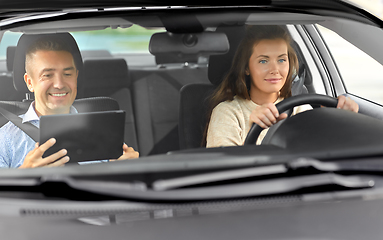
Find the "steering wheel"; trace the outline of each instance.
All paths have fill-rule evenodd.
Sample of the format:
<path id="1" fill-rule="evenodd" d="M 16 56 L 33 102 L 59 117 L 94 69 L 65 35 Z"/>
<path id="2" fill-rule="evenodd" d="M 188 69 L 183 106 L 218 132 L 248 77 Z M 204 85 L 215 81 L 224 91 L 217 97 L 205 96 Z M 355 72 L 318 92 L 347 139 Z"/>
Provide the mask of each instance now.
<path id="1" fill-rule="evenodd" d="M 299 106 L 305 104 L 318 104 L 327 107 L 331 107 L 335 108 L 338 103 L 337 99 L 326 95 L 316 94 L 301 94 L 303 95 L 298 95 L 290 97 L 276 104 L 277 110 L 281 113 L 293 108 L 294 107 Z M 258 125 L 254 123 L 248 133 L 244 143 L 246 145 L 251 144 L 255 144 L 257 140 L 259 135 L 263 129 Z"/>

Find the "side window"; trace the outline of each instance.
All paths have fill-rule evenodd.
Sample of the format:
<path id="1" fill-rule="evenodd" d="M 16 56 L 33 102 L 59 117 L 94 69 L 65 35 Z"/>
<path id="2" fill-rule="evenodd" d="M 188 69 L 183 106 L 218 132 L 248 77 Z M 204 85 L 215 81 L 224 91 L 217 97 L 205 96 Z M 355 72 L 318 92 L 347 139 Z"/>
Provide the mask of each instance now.
<path id="1" fill-rule="evenodd" d="M 6 55 L 7 49 L 9 46 L 16 46 L 19 39 L 22 34 L 20 33 L 10 32 L 8 31 L 4 33 L 4 34 L 2 37 L 0 47 L 0 59 L 6 59 Z"/>
<path id="2" fill-rule="evenodd" d="M 381 74 L 383 71 L 383 66 L 378 62 L 367 54 L 334 32 L 321 26 L 317 25 L 317 26 L 323 37 L 336 63 L 346 88 L 347 92 L 383 105 L 383 75 Z"/>

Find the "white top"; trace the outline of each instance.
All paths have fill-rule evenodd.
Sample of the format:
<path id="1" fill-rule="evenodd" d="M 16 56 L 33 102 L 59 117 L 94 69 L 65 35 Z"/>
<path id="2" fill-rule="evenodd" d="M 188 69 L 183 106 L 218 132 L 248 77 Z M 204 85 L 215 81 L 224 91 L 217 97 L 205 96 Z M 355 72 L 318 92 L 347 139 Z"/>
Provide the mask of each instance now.
<path id="1" fill-rule="evenodd" d="M 251 127 L 249 120 L 252 112 L 258 105 L 252 101 L 235 96 L 233 100 L 222 102 L 213 109 L 207 133 L 207 147 L 234 146 L 243 145 L 247 135 Z M 293 109 L 293 115 L 313 108 L 309 105 L 301 105 Z M 268 129 L 264 129 L 260 134 L 257 140 L 256 144 L 259 145 L 267 133 Z M 273 103 L 276 104 L 284 99 L 280 98 Z"/>

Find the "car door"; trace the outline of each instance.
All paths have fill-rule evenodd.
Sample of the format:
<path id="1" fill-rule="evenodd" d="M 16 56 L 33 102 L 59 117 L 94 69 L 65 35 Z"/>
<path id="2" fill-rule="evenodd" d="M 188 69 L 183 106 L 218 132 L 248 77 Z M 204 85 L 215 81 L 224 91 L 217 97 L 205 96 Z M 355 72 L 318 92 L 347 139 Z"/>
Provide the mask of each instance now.
<path id="1" fill-rule="evenodd" d="M 311 55 L 315 55 L 314 60 L 317 68 L 321 75 L 326 94 L 334 96 L 345 95 L 351 98 L 359 104 L 359 112 L 376 118 L 383 119 L 383 76 L 381 73 L 383 70 L 382 62 L 383 54 L 378 39 L 382 39 L 383 32 L 380 28 L 358 22 L 346 21 L 334 21 L 322 23 L 302 26 L 300 32 L 309 48 Z"/>

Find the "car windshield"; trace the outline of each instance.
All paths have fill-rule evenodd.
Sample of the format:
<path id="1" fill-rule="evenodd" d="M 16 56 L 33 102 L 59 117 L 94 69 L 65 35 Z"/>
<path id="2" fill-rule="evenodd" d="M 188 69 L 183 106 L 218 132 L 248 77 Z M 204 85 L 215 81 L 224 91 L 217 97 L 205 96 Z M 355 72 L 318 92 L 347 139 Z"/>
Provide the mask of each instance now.
<path id="1" fill-rule="evenodd" d="M 211 184 L 210 177 L 217 183 L 231 180 L 219 171 L 232 171 L 261 166 L 267 176 L 282 174 L 301 158 L 306 159 L 305 166 L 315 166 L 316 161 L 333 162 L 364 158 L 374 158 L 382 154 L 383 119 L 381 86 L 382 50 L 379 45 L 383 37 L 380 20 L 367 12 L 360 10 L 365 15 L 358 15 L 350 5 L 338 5 L 343 7 L 348 6 L 344 16 L 338 16 L 335 10 L 321 13 L 310 11 L 298 13 L 291 10 L 251 8 L 242 9 L 230 8 L 167 7 L 163 8 L 107 8 L 103 10 L 77 9 L 37 13 L 33 16 L 21 14 L 2 20 L 0 51 L 0 109 L 2 113 L 0 135 L 0 164 L 3 178 L 17 178 L 21 175 L 30 179 L 55 176 L 67 183 L 77 180 L 118 181 L 125 174 L 127 183 L 141 182 L 145 189 L 174 189 Z M 361 39 L 355 36 L 355 30 L 365 35 L 375 34 L 375 39 Z M 266 178 L 260 169 L 254 175 Z M 45 166 L 65 166 L 62 168 L 39 168 Z M 235 179 L 243 173 L 233 172 Z M 357 186 L 369 186 L 368 181 Z"/>
<path id="2" fill-rule="evenodd" d="M 288 0 L 255 1 L 250 5 L 239 1 L 227 6 L 185 1 L 182 6 L 174 6 L 165 1 L 105 1 L 101 0 L 31 1 L 15 1 L 1 3 L 0 10 L 0 225 L 2 239 L 171 239 L 175 238 L 194 239 L 380 239 L 383 234 L 381 211 L 383 186 L 383 75 L 383 21 L 372 13 L 346 1 Z"/>

